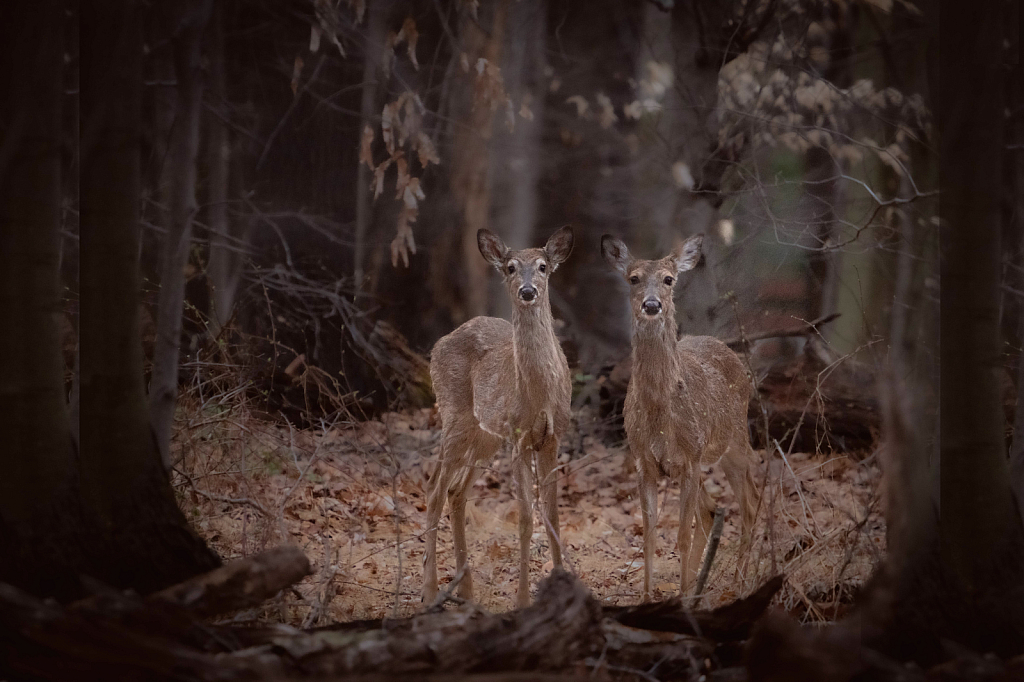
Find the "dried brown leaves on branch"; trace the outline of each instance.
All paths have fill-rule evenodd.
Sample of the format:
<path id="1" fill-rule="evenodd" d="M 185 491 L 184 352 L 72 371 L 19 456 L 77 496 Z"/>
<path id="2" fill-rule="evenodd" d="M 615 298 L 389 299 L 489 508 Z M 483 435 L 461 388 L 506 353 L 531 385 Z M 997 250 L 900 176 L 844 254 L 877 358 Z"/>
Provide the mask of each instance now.
<path id="1" fill-rule="evenodd" d="M 401 202 L 397 225 L 397 233 L 391 245 L 391 259 L 393 267 L 397 267 L 399 260 L 408 268 L 410 254 L 416 254 L 416 246 L 411 226 L 418 217 L 419 202 L 426 198 L 421 185 L 421 176 L 413 176 L 410 171 L 410 159 L 415 156 L 422 169 L 426 169 L 430 163 L 439 164 L 440 160 L 432 141 L 423 128 L 424 107 L 418 95 L 407 90 L 395 100 L 384 106 L 381 118 L 381 132 L 387 157 L 378 164 L 373 161 L 373 150 L 374 132 L 368 125 L 364 128 L 361 140 L 359 161 L 373 170 L 372 188 L 375 201 L 383 192 L 386 171 L 394 164 L 396 168 L 396 200 Z"/>
<path id="2" fill-rule="evenodd" d="M 341 18 L 337 8 L 333 6 L 330 0 L 314 0 L 315 13 L 318 23 L 311 26 L 311 32 L 309 48 L 311 53 L 316 53 L 319 48 L 321 35 L 326 35 L 331 42 L 338 48 L 341 57 L 345 58 L 346 54 L 338 36 L 341 31 Z M 358 18 L 361 20 L 361 11 Z"/>
<path id="3" fill-rule="evenodd" d="M 394 50 L 405 42 L 408 57 L 414 68 L 419 70 L 419 65 L 416 55 L 416 48 L 419 35 L 415 22 L 411 17 L 407 17 L 398 33 L 393 31 L 389 32 L 385 45 L 383 60 L 383 68 L 385 73 L 390 74 L 394 61 Z"/>
<path id="4" fill-rule="evenodd" d="M 375 201 L 384 190 L 385 173 L 393 164 L 397 169 L 396 198 L 401 204 L 397 221 L 397 233 L 391 245 L 391 264 L 396 267 L 399 261 L 408 267 L 410 254 L 415 254 L 416 246 L 411 224 L 417 221 L 419 202 L 426 197 L 420 185 L 420 177 L 410 174 L 409 160 L 414 152 L 423 170 L 431 163 L 440 164 L 440 159 L 431 139 L 422 128 L 425 109 L 418 95 L 407 90 L 394 101 L 385 105 L 381 117 L 381 133 L 388 156 L 377 165 L 373 159 L 374 130 L 368 124 L 362 131 L 359 148 L 359 164 L 365 163 L 373 173 L 372 188 Z M 318 52 L 322 36 L 327 36 L 337 47 L 342 57 L 346 56 L 338 36 L 341 30 L 342 18 L 338 6 L 327 0 L 313 0 L 317 22 L 311 26 L 309 49 L 312 53 Z M 382 54 L 382 71 L 389 78 L 394 66 L 395 50 L 404 44 L 407 56 L 415 70 L 420 69 L 416 54 L 419 33 L 414 18 L 406 17 L 399 31 L 389 31 Z M 299 81 L 304 62 L 301 55 L 296 55 L 291 84 L 293 95 L 298 93 Z M 355 24 L 362 22 L 366 7 L 365 0 L 349 0 L 348 6 L 355 13 Z"/>
<path id="5" fill-rule="evenodd" d="M 829 47 L 841 27 L 831 19 L 807 22 L 802 3 L 790 2 L 779 8 L 779 24 L 794 23 L 806 29 L 798 31 L 780 31 L 773 37 L 765 37 L 752 42 L 747 51 L 724 65 L 720 72 L 718 85 L 719 125 L 717 156 L 736 162 L 762 146 L 775 147 L 780 145 L 801 154 L 814 147 L 826 149 L 837 162 L 849 166 L 863 163 L 866 154 L 873 155 L 900 175 L 908 174 L 910 141 L 927 139 L 931 131 L 930 113 L 919 94 L 907 95 L 892 87 L 880 89 L 869 79 L 859 79 L 847 88 L 840 88 L 824 77 L 817 75 L 826 71 L 833 57 Z"/>
<path id="6" fill-rule="evenodd" d="M 475 70 L 473 108 L 484 107 L 495 113 L 500 106 L 505 111 L 504 120 L 506 129 L 511 133 L 515 127 L 515 111 L 511 98 L 506 91 L 500 67 L 488 59 L 481 57 L 476 61 Z M 527 120 L 532 120 L 533 115 L 528 106 L 529 102 L 525 94 L 520 109 L 520 115 Z M 462 54 L 464 71 L 469 72 L 467 55 Z"/>

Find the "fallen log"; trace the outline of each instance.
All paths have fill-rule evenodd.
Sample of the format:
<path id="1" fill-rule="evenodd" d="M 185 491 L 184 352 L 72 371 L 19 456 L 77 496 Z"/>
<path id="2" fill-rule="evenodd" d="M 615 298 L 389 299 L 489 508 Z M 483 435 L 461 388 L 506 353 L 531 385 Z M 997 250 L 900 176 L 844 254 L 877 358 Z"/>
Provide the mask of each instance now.
<path id="1" fill-rule="evenodd" d="M 305 672 L 323 675 L 349 674 L 370 671 L 391 674 L 425 672 L 473 672 L 560 669 L 583 657 L 601 643 L 601 607 L 577 578 L 557 568 L 540 584 L 534 603 L 526 608 L 504 614 L 490 614 L 474 609 L 427 614 L 387 624 L 383 628 L 358 632 L 325 628 L 309 634 L 296 631 L 295 636 L 277 636 L 272 641 L 274 647 L 287 653 L 289 659 Z"/>
<path id="2" fill-rule="evenodd" d="M 121 606 L 128 604 L 134 610 L 146 613 L 146 620 L 127 623 L 118 615 L 99 611 L 96 607 L 110 605 L 104 600 L 91 600 L 85 609 L 62 608 L 55 603 L 41 601 L 10 585 L 0 583 L 0 671 L 14 679 L 52 680 L 105 679 L 131 681 L 195 679 L 200 680 L 224 680 L 243 679 L 244 671 L 234 669 L 233 663 L 215 664 L 213 656 L 178 641 L 185 635 L 181 623 L 191 624 L 186 611 L 174 605 L 163 604 L 170 612 L 147 611 L 138 596 L 127 596 Z"/>
<path id="3" fill-rule="evenodd" d="M 715 655 L 716 643 L 709 639 L 671 632 L 646 630 L 626 626 L 612 619 L 606 618 L 602 624 L 604 640 L 600 658 L 588 658 L 585 662 L 595 675 L 605 672 L 617 673 L 656 670 L 656 679 L 696 679 L 710 671 L 706 662 Z"/>
<path id="4" fill-rule="evenodd" d="M 222 680 L 368 674 L 400 675 L 407 674 L 565 670 L 602 646 L 601 607 L 578 579 L 558 569 L 542 582 L 533 606 L 505 614 L 490 614 L 474 609 L 425 614 L 366 631 L 320 629 L 309 633 L 285 626 L 265 628 L 269 638 L 258 645 L 232 651 L 231 627 L 203 625 L 188 608 L 173 600 L 143 599 L 130 593 L 107 594 L 67 609 L 40 601 L 11 586 L 0 585 L 0 669 L 40 679 L 93 679 L 101 676 L 126 680 L 173 679 Z M 214 594 L 218 585 L 234 584 L 212 579 L 203 582 L 211 604 L 226 603 Z M 196 637 L 205 633 L 208 641 L 198 642 Z M 184 588 L 171 594 L 188 593 Z"/>
<path id="5" fill-rule="evenodd" d="M 678 598 L 632 606 L 605 606 L 603 612 L 605 617 L 610 618 L 630 627 L 699 636 L 720 642 L 744 640 L 748 637 L 753 626 L 765 611 L 784 583 L 784 576 L 776 575 L 749 596 L 710 611 L 693 611 L 686 609 Z"/>
<path id="6" fill-rule="evenodd" d="M 306 558 L 295 548 L 279 548 L 229 565 L 147 597 L 97 586 L 97 595 L 67 607 L 39 600 L 11 586 L 0 584 L 0 669 L 22 679 L 210 680 L 288 679 L 340 676 L 350 679 L 440 679 L 496 682 L 531 679 L 559 679 L 655 668 L 664 676 L 687 678 L 710 672 L 711 660 L 723 661 L 723 641 L 745 638 L 781 584 L 776 578 L 746 599 L 710 612 L 687 611 L 678 600 L 627 607 L 602 607 L 577 578 L 558 568 L 542 581 L 532 606 L 504 614 L 490 614 L 470 604 L 451 611 L 430 610 L 410 618 L 342 624 L 305 631 L 285 625 L 251 627 L 204 624 L 203 617 L 248 605 L 308 573 Z M 741 651 L 737 640 L 729 651 Z"/>
<path id="7" fill-rule="evenodd" d="M 251 557 L 229 563 L 213 571 L 196 577 L 151 595 L 147 600 L 171 603 L 185 608 L 198 618 L 204 618 L 258 605 L 313 572 L 308 559 L 298 546 L 286 545 L 271 549 Z"/>

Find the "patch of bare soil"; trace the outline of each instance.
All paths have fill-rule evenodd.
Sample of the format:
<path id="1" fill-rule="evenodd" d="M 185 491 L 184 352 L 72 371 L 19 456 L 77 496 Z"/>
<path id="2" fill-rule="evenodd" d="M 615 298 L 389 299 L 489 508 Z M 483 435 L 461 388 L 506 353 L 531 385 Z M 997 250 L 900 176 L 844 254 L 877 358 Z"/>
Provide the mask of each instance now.
<path id="1" fill-rule="evenodd" d="M 308 626 L 326 622 L 410 615 L 420 609 L 427 476 L 436 463 L 439 428 L 430 409 L 388 414 L 378 421 L 335 423 L 316 430 L 297 430 L 252 418 L 243 408 L 183 402 L 174 443 L 178 462 L 174 482 L 180 501 L 200 533 L 226 560 L 246 556 L 281 543 L 296 543 L 309 557 L 317 572 L 264 606 L 235 616 L 235 620 L 268 620 Z M 705 468 L 705 488 L 726 511 L 724 531 L 703 603 L 713 607 L 749 593 L 777 572 L 788 576 L 777 603 L 804 620 L 832 620 L 842 612 L 884 553 L 885 528 L 879 501 L 880 471 L 874 457 L 858 462 L 846 456 L 795 453 L 785 457 L 777 450 L 767 456 L 762 451 L 756 477 L 763 490 L 753 547 L 748 557 L 738 557 L 738 507 L 718 466 Z M 587 413 L 577 415 L 582 436 L 562 448 L 559 484 L 559 513 L 565 557 L 571 570 L 606 604 L 630 604 L 639 602 L 643 570 L 641 514 L 635 494 L 635 472 L 626 468 L 625 446 L 602 442 L 598 423 Z M 517 507 L 507 453 L 481 472 L 469 500 L 467 533 L 477 601 L 490 612 L 513 609 L 518 572 Z M 678 590 L 679 558 L 675 548 L 678 525 L 678 485 L 662 481 L 659 498 L 660 519 L 654 583 L 663 598 Z M 546 535 L 537 515 L 532 547 L 531 582 L 535 586 L 551 567 Z M 452 579 L 454 560 L 449 521 L 444 515 L 439 531 L 438 558 L 442 584 Z"/>

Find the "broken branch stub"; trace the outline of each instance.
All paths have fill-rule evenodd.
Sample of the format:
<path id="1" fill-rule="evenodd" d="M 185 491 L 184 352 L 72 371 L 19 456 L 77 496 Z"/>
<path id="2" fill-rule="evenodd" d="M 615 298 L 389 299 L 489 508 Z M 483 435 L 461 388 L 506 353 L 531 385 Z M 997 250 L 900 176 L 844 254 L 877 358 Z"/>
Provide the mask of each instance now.
<path id="1" fill-rule="evenodd" d="M 234 561 L 208 573 L 196 577 L 153 594 L 148 599 L 152 601 L 170 602 L 186 609 L 197 617 L 204 618 L 231 611 L 258 605 L 281 590 L 297 582 L 312 572 L 308 559 L 298 547 L 288 545 L 271 549 L 251 557 Z"/>

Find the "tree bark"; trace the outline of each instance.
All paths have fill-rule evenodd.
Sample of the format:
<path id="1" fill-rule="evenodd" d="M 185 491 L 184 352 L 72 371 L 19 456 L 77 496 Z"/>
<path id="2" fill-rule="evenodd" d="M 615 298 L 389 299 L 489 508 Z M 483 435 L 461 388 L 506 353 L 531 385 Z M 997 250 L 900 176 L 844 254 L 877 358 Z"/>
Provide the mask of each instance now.
<path id="1" fill-rule="evenodd" d="M 976 649 L 1006 654 L 1024 647 L 1024 530 L 1014 507 L 1006 456 L 1001 390 L 996 371 L 1001 369 L 998 308 L 1000 268 L 1000 168 L 991 160 L 1000 156 L 1004 145 L 1002 96 L 1004 72 L 1000 69 L 1003 19 L 995 9 L 956 15 L 957 31 L 953 42 L 929 47 L 929 87 L 938 124 L 941 218 L 939 253 L 942 310 L 937 323 L 941 376 L 938 380 L 938 424 L 932 406 L 934 373 L 926 370 L 930 353 L 911 330 L 916 326 L 901 317 L 913 309 L 903 297 L 920 275 L 907 274 L 913 260 L 929 262 L 927 250 L 912 245 L 915 258 L 901 257 L 892 341 L 893 363 L 886 419 L 887 433 L 886 472 L 889 488 L 890 556 L 868 592 L 861 614 L 869 628 L 881 628 L 869 637 L 879 648 L 926 663 L 941 655 L 940 636 Z M 920 225 L 903 227 L 903 246 L 926 243 Z M 927 11 L 932 41 L 938 38 L 937 6 Z"/>
<path id="2" fill-rule="evenodd" d="M 207 618 L 232 611 L 255 606 L 272 597 L 278 592 L 294 584 L 312 572 L 308 559 L 298 547 L 292 544 L 271 549 L 249 558 L 234 561 L 215 570 L 153 594 L 149 599 L 173 603 L 186 608 L 198 618 Z"/>
<path id="3" fill-rule="evenodd" d="M 139 280 L 140 138 L 142 63 L 141 19 L 142 3 L 124 0 L 117 2 L 87 1 L 81 8 L 81 104 L 83 125 L 81 175 L 81 311 L 80 392 L 81 445 L 80 454 L 81 495 L 87 527 L 82 530 L 90 552 L 84 572 L 112 585 L 150 592 L 219 565 L 219 560 L 192 531 L 177 505 L 151 431 L 144 384 L 138 294 Z"/>
<path id="4" fill-rule="evenodd" d="M 61 116 L 63 93 L 63 2 L 49 0 L 36 11 L 28 10 L 13 21 L 4 20 L 4 73 L 10 75 L 4 91 L 2 119 L 8 124 L 2 147 L 12 150 L 0 171 L 0 318 L 5 322 L 0 344 L 0 433 L 4 433 L 5 470 L 0 479 L 0 513 L 9 523 L 28 521 L 37 502 L 44 503 L 61 487 L 71 469 L 71 448 L 65 404 L 61 353 L 55 316 L 61 306 L 59 291 L 59 251 Z"/>
<path id="5" fill-rule="evenodd" d="M 816 226 L 813 247 L 822 249 L 835 241 L 836 224 L 841 210 L 843 186 L 838 176 L 843 173 L 842 161 L 836 159 L 825 146 L 812 146 L 805 158 L 805 177 L 813 182 L 805 188 L 810 201 L 810 219 Z M 836 88 L 848 88 L 850 79 L 850 56 L 852 52 L 852 37 L 857 29 L 853 24 L 855 13 L 843 10 L 841 6 L 829 7 L 828 20 L 838 27 L 824 38 L 828 56 L 822 76 Z M 835 312 L 838 292 L 841 251 L 818 250 L 810 253 L 808 261 L 810 302 L 809 320 Z M 814 17 L 819 20 L 827 17 Z"/>
<path id="6" fill-rule="evenodd" d="M 707 21 L 712 3 L 700 2 L 678 3 L 667 13 L 652 3 L 645 3 L 644 40 L 645 49 L 637 63 L 637 80 L 653 79 L 649 66 L 652 61 L 671 67 L 672 79 L 667 86 L 661 110 L 656 114 L 635 167 L 637 191 L 634 196 L 633 237 L 655 244 L 655 250 L 645 257 L 658 258 L 668 253 L 679 240 L 691 234 L 704 233 L 705 263 L 687 276 L 685 294 L 681 286 L 676 292 L 679 317 L 689 334 L 716 334 L 722 331 L 722 318 L 715 319 L 711 307 L 720 299 L 713 264 L 717 259 L 718 240 L 712 236 L 718 207 L 700 194 L 691 191 L 702 179 L 702 166 L 711 153 L 713 112 L 717 101 L 718 75 L 722 62 L 720 58 L 705 60 L 697 58 L 702 46 L 702 21 Z M 688 185 L 677 172 L 684 166 L 690 176 Z M 707 30 L 717 31 L 717 22 L 706 25 Z M 723 7 L 731 9 L 732 3 L 723 3 Z"/>
<path id="7" fill-rule="evenodd" d="M 1011 485 L 1015 493 L 1019 515 L 1024 523 L 1024 349 L 1023 347 L 1018 364 L 1017 399 L 1014 416 L 1012 444 L 1010 450 L 1010 463 Z M 1024 150 L 1019 148 L 1006 152 L 1011 155 L 1011 165 L 1013 176 L 1012 195 L 1014 199 L 1013 216 L 1017 224 L 1013 233 L 1020 236 L 1021 241 L 1018 245 L 1018 254 L 1024 257 Z M 1018 64 L 1010 76 L 1011 102 L 1011 110 L 1019 110 L 1024 107 L 1024 65 Z M 1024 117 L 1019 113 L 1012 119 L 1014 123 L 1013 132 L 1007 139 L 1017 145 L 1024 145 Z M 1018 339 L 1024 346 L 1024 297 L 1018 300 Z M 1024 273 L 1018 272 L 1018 276 L 1015 280 L 1020 288 L 1024 285 Z M 1024 263 L 1024 258 L 1018 258 L 1018 265 Z"/>
<path id="8" fill-rule="evenodd" d="M 886 440 L 882 460 L 886 478 L 886 504 L 888 561 L 891 572 L 898 575 L 911 570 L 914 564 L 924 561 L 922 554 L 935 538 L 936 511 L 939 481 L 939 464 L 935 435 L 937 431 L 938 377 L 934 348 L 939 314 L 923 283 L 937 271 L 934 235 L 916 225 L 920 215 L 915 206 L 908 206 L 900 213 L 897 266 L 890 324 L 888 365 L 880 382 Z M 910 184 L 905 179 L 901 184 L 901 195 L 905 196 Z"/>
<path id="9" fill-rule="evenodd" d="M 460 111 L 453 129 L 451 190 L 462 215 L 461 241 L 464 290 L 464 314 L 467 319 L 487 313 L 487 263 L 480 257 L 476 237 L 478 230 L 488 226 L 490 206 L 491 177 L 489 172 L 490 150 L 494 113 L 488 103 L 476 101 L 474 90 L 474 80 L 477 76 L 476 65 L 481 58 L 500 67 L 509 0 L 498 0 L 493 4 L 489 35 L 470 15 L 468 8 L 463 8 L 459 34 L 471 68 L 469 74 L 459 74 L 463 92 L 459 102 Z"/>
<path id="10" fill-rule="evenodd" d="M 820 250 L 811 252 L 808 258 L 809 309 L 807 313 L 809 320 L 834 313 L 838 291 L 838 269 L 841 252 L 821 250 L 834 241 L 838 205 L 841 194 L 840 184 L 836 177 L 843 170 L 827 150 L 816 146 L 809 149 L 805 162 L 805 177 L 816 182 L 807 186 L 807 194 L 811 199 L 810 218 L 817 226 L 812 247 Z"/>
<path id="11" fill-rule="evenodd" d="M 190 250 L 193 218 L 197 209 L 195 192 L 200 116 L 202 101 L 202 79 L 200 59 L 203 32 L 212 0 L 194 0 L 186 5 L 172 41 L 178 92 L 178 104 L 169 147 L 170 162 L 169 169 L 169 225 L 163 248 L 152 378 L 150 389 L 150 410 L 158 448 L 165 468 L 171 467 L 169 448 L 178 388 L 178 365 L 185 287 L 185 272 Z"/>
<path id="12" fill-rule="evenodd" d="M 361 120 L 360 135 L 367 126 L 375 130 L 377 126 L 378 104 L 382 66 L 382 58 L 386 33 L 386 22 L 391 10 L 392 0 L 380 0 L 369 4 L 367 32 L 364 44 L 364 64 L 360 116 Z M 357 173 L 356 192 L 356 220 L 353 270 L 356 289 L 362 289 L 365 277 L 366 240 L 373 217 L 373 205 L 371 195 L 371 169 L 364 163 L 360 163 Z"/>
<path id="13" fill-rule="evenodd" d="M 231 145 L 224 120 L 227 116 L 225 82 L 223 0 L 216 0 L 212 11 L 210 24 L 207 31 L 209 67 L 209 106 L 217 111 L 206 113 L 207 135 L 207 161 L 209 169 L 208 222 L 210 246 L 209 264 L 207 272 L 212 289 L 211 332 L 216 337 L 231 318 L 236 291 L 241 278 L 243 262 L 241 231 L 234 228 L 235 222 L 230 220 L 228 212 Z"/>
<path id="14" fill-rule="evenodd" d="M 1001 391 L 997 373 L 1001 367 L 998 307 L 1001 267 L 1000 235 L 1001 167 L 992 160 L 1002 158 L 1004 143 L 1004 74 L 1001 68 L 1004 23 L 997 9 L 962 14 L 957 28 L 973 54 L 950 54 L 943 48 L 941 63 L 944 90 L 938 111 L 941 141 L 942 242 L 940 271 L 943 309 L 940 326 L 941 362 L 941 484 L 940 549 L 945 578 L 969 600 L 979 599 L 998 612 L 1013 603 L 1005 600 L 1013 594 L 999 595 L 1013 576 L 1017 591 L 1017 627 L 1024 616 L 1024 602 L 1021 598 L 1020 520 L 1013 505 L 1005 447 Z M 1024 642 L 1023 632 L 1016 632 L 1019 641 Z"/>
<path id="15" fill-rule="evenodd" d="M 792 624 L 765 622 L 748 649 L 752 679 L 774 679 L 779 670 L 802 679 L 874 679 L 880 672 L 869 673 L 881 653 L 929 666 L 946 659 L 955 644 L 1004 656 L 1018 654 L 1024 645 L 1024 529 L 1013 505 L 1003 435 L 1003 411 L 995 372 L 999 365 L 998 291 L 1000 271 L 999 228 L 999 159 L 1004 145 L 1001 54 L 1005 21 L 997 8 L 943 15 L 942 20 L 958 28 L 939 49 L 939 19 L 937 2 L 925 9 L 929 93 L 937 116 L 941 203 L 939 259 L 942 305 L 940 316 L 921 277 L 930 262 L 928 227 L 908 215 L 902 228 L 889 372 L 883 393 L 887 445 L 885 451 L 889 531 L 889 555 L 865 589 L 853 614 L 827 631 L 812 632 Z M 921 341 L 937 326 L 941 379 L 934 370 L 932 345 Z"/>
<path id="16" fill-rule="evenodd" d="M 81 548 L 69 534 L 71 523 L 59 518 L 74 484 L 75 459 L 64 395 L 63 363 L 56 316 L 61 308 L 59 284 L 59 237 L 61 198 L 61 116 L 64 93 L 63 45 L 65 4 L 59 0 L 36 3 L 17 3 L 0 24 L 0 117 L 5 127 L 0 149 L 0 317 L 4 325 L 0 335 L 0 467 L 0 579 L 40 594 L 72 595 L 78 581 L 69 577 L 68 567 L 80 562 Z"/>
<path id="17" fill-rule="evenodd" d="M 550 224 L 537 225 L 538 203 L 538 185 L 542 171 L 541 138 L 545 94 L 544 75 L 546 47 L 547 2 L 541 0 L 529 3 L 514 3 L 508 8 L 501 66 L 505 87 L 516 111 L 514 131 L 494 136 L 491 144 L 489 166 L 493 180 L 489 213 L 489 228 L 498 235 L 513 249 L 527 248 L 542 243 L 557 226 Z M 499 278 L 489 278 L 488 313 L 508 319 L 512 314 L 512 304 Z M 531 112 L 532 121 L 519 113 L 524 106 Z M 535 227 L 542 233 L 535 236 Z"/>

